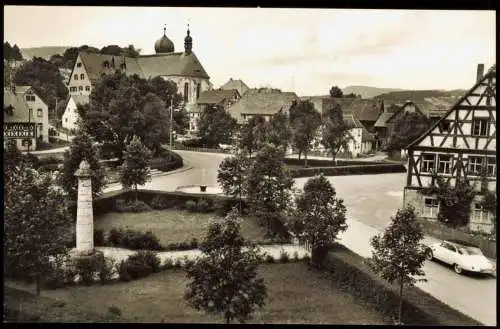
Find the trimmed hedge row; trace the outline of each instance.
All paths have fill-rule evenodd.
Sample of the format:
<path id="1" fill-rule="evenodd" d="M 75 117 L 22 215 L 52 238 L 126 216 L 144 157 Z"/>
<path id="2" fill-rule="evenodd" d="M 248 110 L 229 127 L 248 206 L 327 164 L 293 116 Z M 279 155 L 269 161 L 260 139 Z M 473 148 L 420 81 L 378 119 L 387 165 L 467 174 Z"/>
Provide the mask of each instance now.
<path id="1" fill-rule="evenodd" d="M 388 283 L 371 270 L 366 263 L 366 259 L 345 248 L 341 245 L 328 254 L 323 264 L 325 270 L 324 274 L 331 279 L 332 283 L 349 292 L 370 304 L 380 313 L 396 318 L 399 305 L 399 287 Z M 410 325 L 481 325 L 480 323 L 452 308 L 416 287 L 405 287 L 403 294 L 403 323 Z"/>
<path id="2" fill-rule="evenodd" d="M 378 163 L 380 164 L 356 165 L 347 166 L 327 167 L 305 168 L 290 169 L 291 176 L 295 178 L 304 177 L 311 177 L 322 173 L 326 176 L 356 175 L 369 174 L 397 173 L 402 173 L 406 172 L 406 168 L 401 164 L 396 164 Z"/>
<path id="3" fill-rule="evenodd" d="M 175 152 L 165 151 L 161 157 L 152 159 L 150 160 L 149 164 L 152 169 L 154 169 L 165 172 L 175 170 L 183 166 L 183 160 L 181 156 Z M 170 154 L 173 157 L 170 160 Z"/>
<path id="4" fill-rule="evenodd" d="M 344 166 L 359 165 L 361 166 L 378 164 L 382 162 L 376 161 L 370 161 L 348 160 L 336 160 L 336 166 Z M 308 166 L 315 167 L 333 167 L 333 162 L 329 159 L 308 159 L 307 162 Z M 304 159 L 292 158 L 284 158 L 284 162 L 286 165 L 303 166 L 304 164 Z"/>

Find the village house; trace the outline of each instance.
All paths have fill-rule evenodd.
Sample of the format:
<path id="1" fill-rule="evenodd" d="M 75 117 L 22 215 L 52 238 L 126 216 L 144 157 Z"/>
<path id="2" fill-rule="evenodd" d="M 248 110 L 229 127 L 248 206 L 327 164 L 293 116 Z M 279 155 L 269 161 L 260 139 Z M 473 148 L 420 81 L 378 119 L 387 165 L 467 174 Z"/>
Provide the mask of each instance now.
<path id="1" fill-rule="evenodd" d="M 381 113 L 374 125 L 375 132 L 377 133 L 378 141 L 378 148 L 385 148 L 389 142 L 392 135 L 394 134 L 395 126 L 399 119 L 407 113 L 417 113 L 424 117 L 427 117 L 414 102 L 408 100 L 402 104 L 393 104 L 387 107 L 385 111 Z"/>
<path id="2" fill-rule="evenodd" d="M 4 145 L 4 149 L 9 141 L 14 140 L 19 150 L 24 151 L 31 150 L 35 150 L 37 146 L 36 130 L 37 124 L 34 120 L 33 114 L 29 107 L 24 95 L 15 93 L 11 88 L 4 89 L 3 100 L 4 111 L 3 116 L 4 125 L 3 129 Z"/>
<path id="3" fill-rule="evenodd" d="M 219 89 L 224 90 L 237 90 L 240 96 L 242 96 L 250 89 L 242 80 L 238 79 L 234 80 L 231 77 L 230 80 L 221 86 Z"/>
<path id="4" fill-rule="evenodd" d="M 288 112 L 294 101 L 298 101 L 299 97 L 293 92 L 283 92 L 276 89 L 261 88 L 257 89 L 250 89 L 235 103 L 229 107 L 228 111 L 231 116 L 236 119 L 238 124 L 243 124 L 256 115 L 262 115 L 268 122 L 272 116 L 280 111 Z"/>
<path id="5" fill-rule="evenodd" d="M 78 104 L 84 105 L 89 103 L 89 95 L 70 95 L 65 107 L 64 112 L 62 118 L 62 127 L 69 130 L 74 130 L 77 128 L 77 124 L 79 117 L 77 109 Z"/>
<path id="6" fill-rule="evenodd" d="M 79 52 L 69 79 L 68 86 L 70 95 L 90 95 L 92 89 L 103 74 L 112 74 L 117 70 L 124 72 L 128 76 L 136 75 L 146 79 L 157 77 L 161 77 L 167 81 L 172 81 L 178 86 L 178 92 L 183 96 L 183 105 L 188 112 L 196 109 L 199 96 L 204 91 L 212 89 L 212 85 L 209 77 L 193 50 L 193 42 L 188 25 L 187 35 L 184 40 L 184 51 L 175 52 L 174 44 L 167 36 L 164 28 L 164 34 L 155 44 L 155 54 L 149 55 L 141 55 L 136 58 L 87 52 Z"/>
<path id="7" fill-rule="evenodd" d="M 484 76 L 480 67 L 476 83 L 466 94 L 423 134 L 408 146 L 408 172 L 403 203 L 413 205 L 421 219 L 435 221 L 441 205 L 435 195 L 425 195 L 420 192 L 432 183 L 434 174 L 445 177 L 453 187 L 457 179 L 466 178 L 474 184 L 479 194 L 474 199 L 471 205 L 470 219 L 468 227 L 471 231 L 479 231 L 490 233 L 494 228 L 492 221 L 492 214 L 482 208 L 480 202 L 482 198 L 481 192 L 482 188 L 496 193 L 496 64 Z M 482 182 L 484 173 L 486 184 Z"/>

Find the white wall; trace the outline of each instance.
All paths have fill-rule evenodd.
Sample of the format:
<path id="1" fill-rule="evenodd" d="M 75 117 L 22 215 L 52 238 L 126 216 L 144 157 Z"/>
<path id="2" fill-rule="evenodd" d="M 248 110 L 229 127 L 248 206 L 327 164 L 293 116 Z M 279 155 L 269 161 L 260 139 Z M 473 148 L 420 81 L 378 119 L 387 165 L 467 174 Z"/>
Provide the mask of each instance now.
<path id="1" fill-rule="evenodd" d="M 26 93 L 22 95 L 27 106 L 31 111 L 31 122 L 35 122 L 37 125 L 36 129 L 37 133 L 37 138 L 41 136 L 44 143 L 49 143 L 48 126 L 48 105 L 35 93 L 34 93 L 33 89 L 29 89 Z M 28 101 L 26 96 L 35 96 L 35 101 Z"/>
<path id="2" fill-rule="evenodd" d="M 64 113 L 62 117 L 62 127 L 66 129 L 76 129 L 77 127 L 77 121 L 79 117 L 77 110 L 77 106 L 73 98 L 71 97 L 66 106 Z"/>
<path id="3" fill-rule="evenodd" d="M 91 83 L 88 76 L 80 56 L 76 60 L 74 68 L 69 81 L 68 88 L 70 95 L 90 95 L 92 88 Z M 72 87 L 77 89 L 72 91 Z M 78 66 L 81 62 L 81 66 L 79 68 Z M 83 79 L 81 79 L 82 75 L 83 73 Z M 81 86 L 82 90 L 79 90 Z M 85 89 L 88 87 L 90 89 Z"/>

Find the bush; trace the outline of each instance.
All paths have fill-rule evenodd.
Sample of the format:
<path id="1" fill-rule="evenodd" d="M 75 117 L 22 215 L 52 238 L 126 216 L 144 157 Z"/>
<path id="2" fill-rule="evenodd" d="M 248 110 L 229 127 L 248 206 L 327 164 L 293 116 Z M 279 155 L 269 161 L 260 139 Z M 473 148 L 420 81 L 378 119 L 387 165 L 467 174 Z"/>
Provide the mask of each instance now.
<path id="1" fill-rule="evenodd" d="M 185 242 L 182 242 L 178 244 L 178 250 L 183 251 L 192 249 L 191 248 L 191 247 L 189 243 Z"/>
<path id="2" fill-rule="evenodd" d="M 293 255 L 293 257 L 294 261 L 298 261 L 299 260 L 299 256 L 297 251 L 295 251 Z"/>
<path id="3" fill-rule="evenodd" d="M 117 201 L 116 199 L 116 205 L 115 207 L 118 212 L 132 212 L 137 213 L 142 212 L 146 212 L 151 210 L 151 207 L 144 202 L 140 200 L 135 200 L 128 202 L 122 199 L 118 199 Z"/>
<path id="4" fill-rule="evenodd" d="M 58 289 L 64 287 L 68 284 L 67 280 L 67 276 L 64 269 L 60 266 L 56 265 L 54 265 L 51 272 L 43 278 L 41 282 L 41 286 L 46 289 Z"/>
<path id="5" fill-rule="evenodd" d="M 173 268 L 181 268 L 182 266 L 182 260 L 179 258 L 178 258 L 174 261 L 173 262 Z"/>
<path id="6" fill-rule="evenodd" d="M 159 251 L 164 249 L 161 245 L 158 238 L 150 231 L 145 232 L 145 233 L 128 229 L 129 230 L 115 229 L 111 229 L 108 237 L 108 241 L 111 246 L 117 247 L 121 247 L 134 250 L 139 250 L 143 249 L 148 250 L 154 250 Z"/>
<path id="7" fill-rule="evenodd" d="M 275 263 L 275 259 L 270 255 L 268 253 L 264 258 L 265 263 L 267 263 L 272 264 L 270 263 Z"/>
<path id="8" fill-rule="evenodd" d="M 149 161 L 149 166 L 154 169 L 165 172 L 174 170 L 183 167 L 183 160 L 181 156 L 174 152 L 169 151 L 165 150 L 161 152 L 160 157 L 154 158 Z"/>
<path id="9" fill-rule="evenodd" d="M 108 312 L 115 315 L 120 316 L 121 316 L 121 309 L 118 307 L 114 306 L 110 306 L 109 308 L 108 306 Z"/>
<path id="10" fill-rule="evenodd" d="M 197 203 L 197 211 L 202 213 L 206 213 L 212 211 L 211 204 L 206 199 L 200 198 Z"/>
<path id="11" fill-rule="evenodd" d="M 110 259 L 105 259 L 104 262 L 103 266 L 100 272 L 99 273 L 99 279 L 102 284 L 106 283 L 112 280 L 115 273 L 116 268 L 115 267 L 115 262 L 113 259 L 109 258 Z"/>
<path id="12" fill-rule="evenodd" d="M 94 245 L 97 246 L 105 246 L 105 244 L 104 231 L 100 229 L 96 229 L 98 230 L 94 230 Z"/>
<path id="13" fill-rule="evenodd" d="M 196 201 L 190 200 L 189 200 L 185 202 L 185 208 L 190 212 L 196 212 L 198 210 L 197 207 Z"/>
<path id="14" fill-rule="evenodd" d="M 98 257 L 82 258 L 78 259 L 75 264 L 75 268 L 76 272 L 80 275 L 82 284 L 89 285 L 94 283 L 95 274 L 101 272 L 105 265 L 105 261 L 103 257 L 99 256 Z"/>
<path id="15" fill-rule="evenodd" d="M 174 267 L 174 263 L 172 259 L 171 258 L 167 258 L 164 263 L 163 265 L 163 269 L 170 269 Z"/>
<path id="16" fill-rule="evenodd" d="M 280 260 L 282 263 L 286 263 L 290 261 L 290 258 L 287 252 L 281 251 L 280 256 Z"/>
<path id="17" fill-rule="evenodd" d="M 190 249 L 197 249 L 199 244 L 197 239 L 196 238 L 192 238 L 191 242 L 190 243 Z"/>
<path id="18" fill-rule="evenodd" d="M 155 196 L 154 196 L 150 203 L 150 206 L 154 209 L 161 210 L 171 208 L 174 206 L 175 206 L 175 202 L 172 202 L 169 198 L 159 195 Z"/>
<path id="19" fill-rule="evenodd" d="M 156 253 L 149 251 L 139 251 L 133 255 L 129 256 L 127 260 L 121 262 L 118 268 L 118 272 L 120 276 L 120 280 L 124 281 L 128 281 L 148 276 L 152 273 L 159 271 L 160 267 L 160 260 L 156 254 Z"/>

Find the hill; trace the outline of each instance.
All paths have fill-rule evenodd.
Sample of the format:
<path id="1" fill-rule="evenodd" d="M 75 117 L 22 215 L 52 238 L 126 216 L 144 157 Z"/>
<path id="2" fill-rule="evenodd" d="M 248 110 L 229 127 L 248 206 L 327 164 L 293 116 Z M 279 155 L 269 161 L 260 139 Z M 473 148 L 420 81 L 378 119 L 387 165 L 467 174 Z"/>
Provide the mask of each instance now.
<path id="1" fill-rule="evenodd" d="M 25 60 L 30 60 L 34 57 L 40 57 L 46 60 L 49 60 L 52 55 L 57 54 L 63 55 L 66 49 L 71 48 L 69 47 L 53 46 L 50 46 L 46 47 L 40 47 L 24 48 L 20 49 L 22 55 Z"/>
<path id="2" fill-rule="evenodd" d="M 349 86 L 342 89 L 343 93 L 346 94 L 354 93 L 359 95 L 363 98 L 372 98 L 381 94 L 383 94 L 395 91 L 403 91 L 403 89 L 393 88 L 382 88 L 366 86 Z"/>

